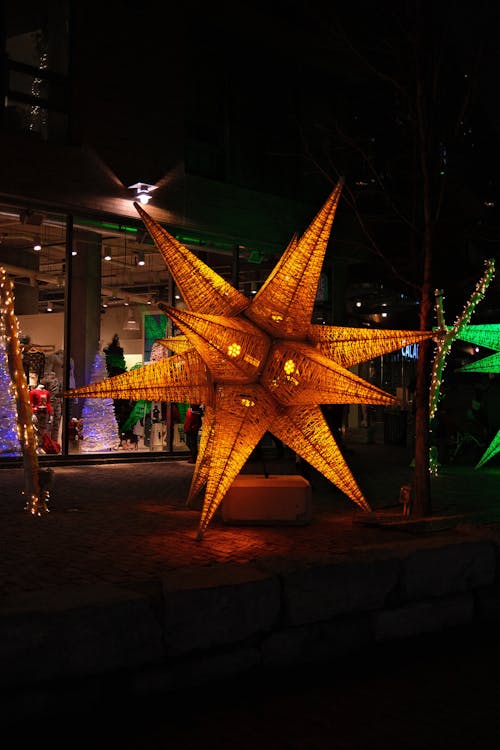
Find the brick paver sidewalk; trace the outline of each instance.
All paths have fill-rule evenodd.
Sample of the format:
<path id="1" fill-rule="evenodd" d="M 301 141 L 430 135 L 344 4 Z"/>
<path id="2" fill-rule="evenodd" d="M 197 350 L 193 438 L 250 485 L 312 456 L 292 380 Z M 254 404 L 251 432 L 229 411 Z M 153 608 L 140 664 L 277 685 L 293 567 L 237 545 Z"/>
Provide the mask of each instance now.
<path id="1" fill-rule="evenodd" d="M 390 521 L 403 520 L 399 503 L 399 488 L 413 477 L 408 449 L 395 446 L 353 444 L 348 447 L 346 458 L 361 488 L 377 515 L 373 518 L 362 512 L 331 484 L 313 470 L 309 476 L 313 494 L 313 518 L 308 526 L 233 526 L 223 523 L 220 514 L 213 520 L 201 541 L 195 541 L 200 510 L 185 507 L 193 468 L 185 459 L 159 461 L 56 467 L 49 513 L 35 518 L 24 510 L 23 469 L 0 469 L 0 520 L 2 528 L 2 554 L 0 558 L 0 591 L 5 594 L 42 589 L 55 586 L 113 583 L 123 585 L 155 585 L 166 572 L 182 567 L 226 564 L 276 566 L 317 563 L 351 551 L 410 543 L 418 526 L 391 525 Z M 493 462 L 479 471 L 467 465 L 445 466 L 433 481 L 433 516 L 442 521 L 435 528 L 450 527 L 469 518 L 494 523 L 498 520 L 500 467 Z M 271 455 L 262 462 L 248 463 L 244 470 L 253 473 L 298 473 L 293 456 L 289 454 L 280 462 Z M 380 525 L 364 523 L 369 520 L 381 520 Z"/>

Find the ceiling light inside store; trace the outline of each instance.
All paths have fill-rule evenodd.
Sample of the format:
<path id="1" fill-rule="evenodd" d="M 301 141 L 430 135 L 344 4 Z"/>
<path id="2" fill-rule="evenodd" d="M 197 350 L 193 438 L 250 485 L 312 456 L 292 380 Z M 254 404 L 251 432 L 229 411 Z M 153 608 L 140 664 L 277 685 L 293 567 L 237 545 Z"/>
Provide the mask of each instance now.
<path id="1" fill-rule="evenodd" d="M 135 315 L 133 308 L 131 307 L 129 310 L 128 317 L 123 326 L 124 330 L 132 331 L 136 331 L 140 330 L 139 323 Z"/>
<path id="2" fill-rule="evenodd" d="M 46 310 L 48 312 L 52 312 L 53 310 L 53 303 L 51 301 L 47 301 L 47 305 Z"/>
<path id="3" fill-rule="evenodd" d="M 144 254 L 143 252 L 140 252 L 136 253 L 135 258 L 136 265 L 140 266 L 144 266 L 145 264 L 145 259 Z"/>
<path id="4" fill-rule="evenodd" d="M 104 252 L 103 259 L 106 261 L 110 261 L 112 258 L 111 252 L 111 248 L 107 247 L 104 248 Z"/>
<path id="5" fill-rule="evenodd" d="M 42 246 L 39 238 L 35 238 L 33 246 L 33 250 L 37 252 L 40 252 L 42 248 Z"/>

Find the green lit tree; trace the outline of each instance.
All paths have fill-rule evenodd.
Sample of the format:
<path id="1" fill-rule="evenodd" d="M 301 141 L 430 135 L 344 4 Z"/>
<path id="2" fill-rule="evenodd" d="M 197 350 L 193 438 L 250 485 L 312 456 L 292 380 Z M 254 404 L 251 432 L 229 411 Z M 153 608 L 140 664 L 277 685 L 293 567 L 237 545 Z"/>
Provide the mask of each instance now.
<path id="1" fill-rule="evenodd" d="M 110 343 L 104 347 L 103 351 L 105 355 L 105 365 L 108 376 L 111 377 L 124 373 L 127 369 L 123 348 L 120 344 L 119 336 L 115 333 Z M 126 424 L 129 418 L 133 406 L 128 399 L 114 399 L 113 402 L 115 415 L 119 430 L 120 438 L 126 430 Z"/>

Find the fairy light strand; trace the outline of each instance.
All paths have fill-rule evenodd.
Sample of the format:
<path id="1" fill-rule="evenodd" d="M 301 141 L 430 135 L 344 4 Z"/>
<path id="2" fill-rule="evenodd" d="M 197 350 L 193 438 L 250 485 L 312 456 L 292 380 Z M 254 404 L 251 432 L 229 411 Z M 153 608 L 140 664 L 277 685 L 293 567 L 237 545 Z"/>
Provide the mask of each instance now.
<path id="1" fill-rule="evenodd" d="M 441 393 L 445 363 L 453 343 L 468 324 L 479 302 L 483 299 L 495 272 L 495 259 L 490 259 L 485 262 L 485 270 L 475 289 L 460 315 L 451 328 L 446 325 L 444 311 L 442 290 L 436 290 L 435 295 L 436 299 L 435 306 L 437 322 L 436 349 L 432 365 L 429 401 L 429 417 L 431 421 L 435 416 Z M 431 448 L 429 458 L 429 470 L 432 475 L 437 476 L 439 465 L 436 451 Z"/>
<path id="2" fill-rule="evenodd" d="M 23 367 L 21 350 L 19 342 L 19 324 L 14 312 L 14 298 L 13 283 L 8 277 L 4 269 L 0 267 L 0 314 L 4 325 L 5 335 L 5 347 L 7 355 L 7 363 L 13 387 L 16 404 L 18 431 L 21 449 L 23 457 L 25 494 L 26 500 L 25 509 L 30 511 L 32 515 L 41 515 L 48 510 L 46 492 L 40 493 L 38 454 L 38 446 L 29 399 L 28 386 Z"/>

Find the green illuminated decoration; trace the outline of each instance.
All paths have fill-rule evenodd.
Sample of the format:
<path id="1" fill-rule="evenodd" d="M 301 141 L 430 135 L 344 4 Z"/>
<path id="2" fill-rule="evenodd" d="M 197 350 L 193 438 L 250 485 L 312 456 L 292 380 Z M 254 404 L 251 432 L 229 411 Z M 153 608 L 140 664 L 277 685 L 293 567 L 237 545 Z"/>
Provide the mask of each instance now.
<path id="1" fill-rule="evenodd" d="M 500 351 L 500 324 L 486 324 L 482 325 L 467 326 L 462 330 L 461 330 L 459 338 L 464 341 L 469 342 L 482 347 L 491 349 L 496 351 Z"/>
<path id="2" fill-rule="evenodd" d="M 500 430 L 499 430 L 487 448 L 474 468 L 479 469 L 492 458 L 500 451 Z"/>
<path id="3" fill-rule="evenodd" d="M 460 372 L 470 372 L 493 373 L 500 373 L 500 351 L 474 362 L 469 363 L 458 370 Z"/>
<path id="4" fill-rule="evenodd" d="M 479 360 L 468 364 L 460 368 L 459 372 L 473 372 L 500 373 L 500 324 L 486 324 L 478 326 L 467 326 L 459 337 L 460 339 L 474 344 L 478 346 L 495 350 L 495 354 L 490 355 Z"/>
<path id="5" fill-rule="evenodd" d="M 467 326 L 461 333 L 459 337 L 460 339 L 479 346 L 495 350 L 495 353 L 460 368 L 458 372 L 500 373 L 500 324 L 487 324 L 475 326 Z M 474 468 L 477 469 L 481 467 L 500 451 L 500 430 L 499 430 Z"/>

